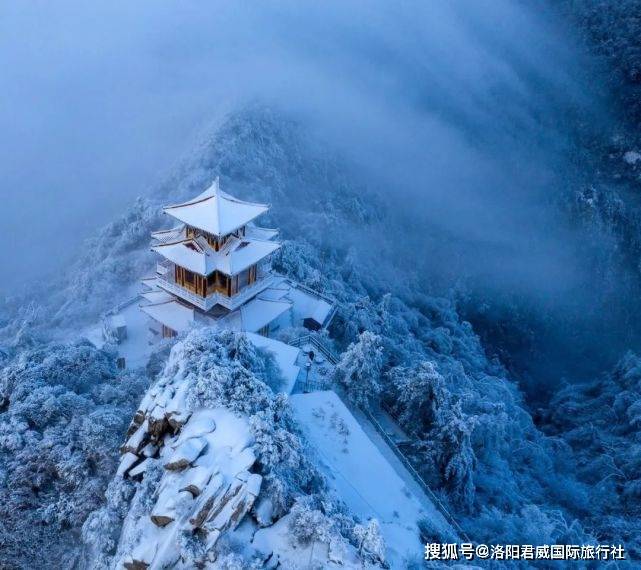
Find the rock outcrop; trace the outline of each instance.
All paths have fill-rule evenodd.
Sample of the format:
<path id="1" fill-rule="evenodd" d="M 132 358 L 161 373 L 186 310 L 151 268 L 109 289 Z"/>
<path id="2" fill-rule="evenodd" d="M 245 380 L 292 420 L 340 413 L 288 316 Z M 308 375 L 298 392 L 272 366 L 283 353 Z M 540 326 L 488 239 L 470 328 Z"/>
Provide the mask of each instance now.
<path id="1" fill-rule="evenodd" d="M 192 413 L 185 413 L 184 392 L 169 383 L 153 387 L 145 397 L 131 424 L 118 471 L 118 476 L 142 481 L 150 469 L 162 470 L 151 499 L 151 512 L 140 516 L 130 513 L 125 521 L 116 566 L 133 570 L 171 567 L 186 562 L 180 560 L 181 548 L 177 547 L 182 535 L 197 535 L 202 542 L 204 552 L 212 553 L 212 547 L 224 532 L 235 529 L 252 507 L 260 491 L 261 476 L 250 471 L 256 460 L 252 447 L 253 442 L 247 421 L 222 408 L 197 410 Z"/>
<path id="2" fill-rule="evenodd" d="M 237 336 L 217 336 L 209 330 L 197 330 L 174 346 L 162 374 L 144 397 L 127 432 L 117 473 L 106 492 L 106 504 L 91 515 L 82 531 L 86 548 L 84 568 L 105 570 L 194 569 L 296 567 L 309 561 L 322 568 L 362 569 L 364 561 L 358 553 L 352 538 L 348 514 L 334 505 L 332 497 L 321 495 L 320 480 L 303 456 L 303 448 L 280 397 L 274 396 L 266 385 L 239 361 Z"/>

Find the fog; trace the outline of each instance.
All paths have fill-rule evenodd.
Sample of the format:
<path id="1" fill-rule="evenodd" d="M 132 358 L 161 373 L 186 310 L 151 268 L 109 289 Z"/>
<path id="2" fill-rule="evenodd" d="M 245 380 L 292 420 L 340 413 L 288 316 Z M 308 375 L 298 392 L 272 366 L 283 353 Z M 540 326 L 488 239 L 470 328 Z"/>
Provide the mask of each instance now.
<path id="1" fill-rule="evenodd" d="M 553 295 L 572 290 L 582 269 L 574 254 L 573 241 L 551 203 L 565 181 L 565 153 L 572 113 L 586 113 L 596 122 L 602 107 L 584 79 L 585 66 L 566 31 L 558 30 L 549 14 L 530 12 L 519 3 L 496 0 L 489 4 L 478 2 L 350 2 L 249 4 L 230 2 L 55 2 L 5 3 L 0 10 L 0 67 L 4 76 L 0 99 L 3 235 L 8 236 L 0 260 L 10 270 L 3 286 L 8 288 L 64 267 L 81 239 L 116 215 L 126 204 L 152 187 L 210 126 L 230 110 L 248 101 L 263 101 L 297 117 L 358 167 L 366 185 L 389 200 L 400 223 L 413 227 L 407 242 L 418 265 L 453 281 L 462 273 L 480 279 L 485 287 L 516 289 L 535 295 Z"/>

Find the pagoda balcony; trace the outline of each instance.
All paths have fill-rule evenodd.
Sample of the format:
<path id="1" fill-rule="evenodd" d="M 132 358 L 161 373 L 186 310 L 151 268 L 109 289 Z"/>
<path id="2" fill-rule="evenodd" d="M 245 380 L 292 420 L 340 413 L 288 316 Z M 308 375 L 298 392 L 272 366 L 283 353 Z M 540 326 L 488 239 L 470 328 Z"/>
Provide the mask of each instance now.
<path id="1" fill-rule="evenodd" d="M 216 305 L 220 305 L 230 310 L 234 310 L 273 284 L 277 278 L 273 275 L 268 267 L 262 267 L 258 272 L 256 281 L 230 296 L 220 292 L 213 292 L 204 297 L 176 283 L 175 279 L 174 264 L 166 261 L 157 264 L 157 285 L 167 292 L 183 299 L 193 305 L 204 311 L 208 311 Z"/>

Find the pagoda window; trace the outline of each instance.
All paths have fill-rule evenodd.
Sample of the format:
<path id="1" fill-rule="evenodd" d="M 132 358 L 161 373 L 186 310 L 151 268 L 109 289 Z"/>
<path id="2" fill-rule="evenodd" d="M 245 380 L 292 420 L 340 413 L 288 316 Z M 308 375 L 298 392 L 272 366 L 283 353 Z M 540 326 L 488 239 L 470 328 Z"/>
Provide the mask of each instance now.
<path id="1" fill-rule="evenodd" d="M 237 275 L 230 277 L 231 285 L 231 291 L 230 296 L 232 296 L 238 293 L 239 289 L 239 284 L 238 275 Z"/>
<path id="2" fill-rule="evenodd" d="M 172 338 L 176 336 L 177 336 L 177 332 L 169 327 L 163 324 L 162 327 L 162 337 L 165 338 Z"/>
<path id="3" fill-rule="evenodd" d="M 183 287 L 189 287 L 193 286 L 193 274 L 189 271 L 184 268 L 179 266 L 175 266 L 175 280 L 177 284 Z"/>
<path id="4" fill-rule="evenodd" d="M 195 277 L 195 292 L 203 297 L 206 297 L 206 280 L 203 276 L 196 274 Z"/>
<path id="5" fill-rule="evenodd" d="M 250 273 L 249 270 L 243 270 L 237 277 L 237 286 L 238 290 L 240 290 L 250 284 L 249 277 Z"/>
<path id="6" fill-rule="evenodd" d="M 252 284 L 256 281 L 257 273 L 257 265 L 255 264 L 251 266 L 250 265 L 248 272 L 248 284 Z"/>
<path id="7" fill-rule="evenodd" d="M 175 276 L 177 284 L 199 295 L 205 296 L 206 292 L 206 281 L 204 277 L 181 267 L 176 267 Z"/>
<path id="8" fill-rule="evenodd" d="M 219 271 L 215 271 L 207 277 L 206 283 L 207 289 L 207 294 L 210 295 L 216 293 L 227 294 L 228 286 L 228 277 L 220 272 Z"/>
<path id="9" fill-rule="evenodd" d="M 215 251 L 219 251 L 226 243 L 229 237 L 230 236 L 217 236 L 204 232 L 203 234 L 206 239 L 208 243 Z"/>

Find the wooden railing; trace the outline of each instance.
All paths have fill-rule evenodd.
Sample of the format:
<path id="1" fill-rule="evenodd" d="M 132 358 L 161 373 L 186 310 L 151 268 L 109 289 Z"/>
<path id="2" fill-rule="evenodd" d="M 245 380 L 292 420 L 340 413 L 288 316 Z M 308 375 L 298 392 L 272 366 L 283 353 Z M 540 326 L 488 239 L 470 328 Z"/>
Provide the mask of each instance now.
<path id="1" fill-rule="evenodd" d="M 205 297 L 194 293 L 176 283 L 171 272 L 163 274 L 158 273 L 158 285 L 170 293 L 182 298 L 203 310 L 207 311 L 217 304 L 219 304 L 230 310 L 234 310 L 246 301 L 271 285 L 276 278 L 272 275 L 267 275 L 263 277 L 259 277 L 257 281 L 245 287 L 239 292 L 231 296 L 217 292 L 210 294 Z"/>

